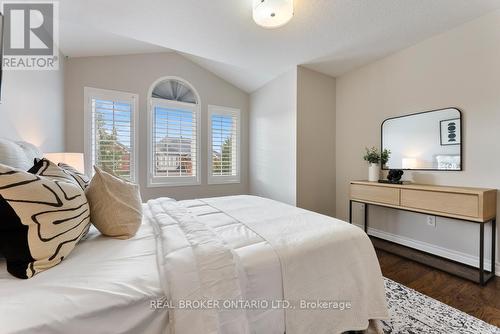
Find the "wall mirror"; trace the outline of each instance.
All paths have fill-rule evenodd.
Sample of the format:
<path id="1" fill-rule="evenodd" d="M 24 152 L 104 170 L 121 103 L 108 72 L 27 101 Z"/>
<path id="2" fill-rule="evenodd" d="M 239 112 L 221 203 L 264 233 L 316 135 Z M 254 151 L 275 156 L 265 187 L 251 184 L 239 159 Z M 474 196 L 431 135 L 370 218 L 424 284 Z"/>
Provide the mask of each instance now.
<path id="1" fill-rule="evenodd" d="M 387 149 L 391 151 L 390 159 L 383 169 L 426 170 L 453 171 L 462 170 L 462 119 L 460 110 L 456 108 L 448 108 L 386 119 L 381 125 L 382 139 L 382 150 Z"/>

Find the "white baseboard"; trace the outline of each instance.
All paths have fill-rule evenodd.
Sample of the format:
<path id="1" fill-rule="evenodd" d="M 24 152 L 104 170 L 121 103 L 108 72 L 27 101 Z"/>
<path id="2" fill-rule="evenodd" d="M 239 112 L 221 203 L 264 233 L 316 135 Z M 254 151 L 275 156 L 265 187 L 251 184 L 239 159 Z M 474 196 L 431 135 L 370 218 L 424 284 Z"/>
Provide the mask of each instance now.
<path id="1" fill-rule="evenodd" d="M 394 234 L 384 231 L 368 227 L 368 231 L 369 235 L 405 246 L 443 257 L 449 259 L 465 264 L 476 267 L 479 267 L 479 257 L 454 250 L 449 249 L 432 244 Z M 490 271 L 491 267 L 491 259 L 485 257 L 485 270 Z M 496 262 L 496 276 L 500 276 L 500 262 Z M 355 224 L 361 228 L 363 226 Z"/>

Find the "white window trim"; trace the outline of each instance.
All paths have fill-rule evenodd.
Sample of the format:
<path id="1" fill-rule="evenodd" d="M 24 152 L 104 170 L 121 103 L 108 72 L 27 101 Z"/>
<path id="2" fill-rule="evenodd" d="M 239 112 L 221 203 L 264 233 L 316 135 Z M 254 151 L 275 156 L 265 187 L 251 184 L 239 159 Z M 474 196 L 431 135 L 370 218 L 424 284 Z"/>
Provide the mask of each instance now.
<path id="1" fill-rule="evenodd" d="M 198 104 L 187 103 L 183 102 L 160 99 L 150 97 L 148 105 L 148 170 L 147 187 L 151 188 L 156 187 L 196 186 L 201 184 L 201 132 L 201 111 L 198 97 Z M 176 177 L 162 177 L 154 176 L 153 151 L 153 131 L 154 122 L 153 111 L 153 105 L 162 105 L 168 108 L 177 107 L 185 107 L 192 108 L 196 114 L 196 166 L 196 176 Z M 167 80 L 164 78 L 159 81 Z M 190 86 L 195 93 L 196 91 Z M 151 87 L 155 87 L 156 83 Z M 149 95 L 151 96 L 152 89 Z"/>
<path id="2" fill-rule="evenodd" d="M 208 105 L 208 153 L 207 157 L 208 169 L 208 185 L 227 184 L 232 184 L 241 183 L 241 111 L 235 108 L 225 107 L 213 105 Z M 236 145 L 237 153 L 237 175 L 231 176 L 222 176 L 212 175 L 213 171 L 212 169 L 213 165 L 212 142 L 212 114 L 221 115 L 225 115 L 236 116 L 238 121 L 238 127 L 237 129 L 238 133 Z"/>
<path id="3" fill-rule="evenodd" d="M 94 176 L 94 170 L 92 164 L 93 159 L 92 154 L 92 112 L 91 108 L 92 106 L 91 99 L 96 98 L 106 100 L 122 100 L 128 102 L 132 101 L 132 107 L 133 109 L 131 115 L 132 119 L 131 126 L 131 141 L 133 145 L 131 156 L 132 160 L 131 167 L 133 169 L 131 172 L 131 182 L 138 183 L 138 132 L 138 107 L 139 95 L 132 93 L 120 91 L 102 89 L 89 87 L 84 87 L 84 144 L 85 172 L 87 176 Z"/>

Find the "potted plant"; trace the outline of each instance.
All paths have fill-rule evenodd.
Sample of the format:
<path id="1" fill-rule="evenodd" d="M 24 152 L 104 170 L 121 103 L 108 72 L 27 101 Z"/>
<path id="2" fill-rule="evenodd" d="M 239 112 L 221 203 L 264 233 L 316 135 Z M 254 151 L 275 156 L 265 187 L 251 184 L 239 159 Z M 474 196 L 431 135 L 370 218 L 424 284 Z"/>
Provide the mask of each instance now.
<path id="1" fill-rule="evenodd" d="M 384 165 L 389 161 L 390 151 L 386 149 L 383 150 L 382 153 L 379 153 L 378 149 L 374 147 L 370 148 L 366 148 L 366 152 L 363 159 L 369 163 L 368 181 L 373 182 L 377 182 L 380 177 L 380 172 L 381 166 L 380 164 Z"/>
<path id="2" fill-rule="evenodd" d="M 390 150 L 384 149 L 381 153 L 381 157 L 380 162 L 381 160 L 381 166 L 384 167 L 387 163 L 389 160 L 391 152 Z"/>

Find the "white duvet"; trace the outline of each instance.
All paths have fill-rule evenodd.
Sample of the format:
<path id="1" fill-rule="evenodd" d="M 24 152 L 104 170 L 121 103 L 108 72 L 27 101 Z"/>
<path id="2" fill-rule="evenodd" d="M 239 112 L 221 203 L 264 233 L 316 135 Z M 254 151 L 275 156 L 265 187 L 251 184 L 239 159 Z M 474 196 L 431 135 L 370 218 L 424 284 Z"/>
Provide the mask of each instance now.
<path id="1" fill-rule="evenodd" d="M 306 334 L 339 333 L 349 330 L 366 329 L 369 319 L 388 318 L 383 283 L 377 259 L 368 237 L 358 228 L 341 221 L 266 199 L 250 196 L 235 196 L 178 202 L 167 198 L 152 200 L 143 206 L 145 215 L 141 228 L 135 237 L 127 241 L 105 238 L 94 233 L 89 239 L 79 244 L 73 253 L 59 265 L 28 280 L 19 280 L 8 275 L 0 259 L 0 333 L 136 333 L 203 334 L 207 333 Z M 307 302 L 307 308 L 284 308 L 286 301 L 298 306 Z M 320 309 L 318 301 L 330 302 L 327 309 Z M 217 301 L 219 305 L 199 304 L 203 302 Z M 260 303 L 250 306 L 249 301 Z"/>
<path id="2" fill-rule="evenodd" d="M 340 333 L 350 330 L 362 330 L 368 328 L 368 319 L 383 319 L 388 317 L 382 277 L 376 256 L 368 237 L 358 228 L 341 221 L 266 199 L 250 196 L 234 196 L 181 202 L 165 199 L 148 201 L 148 213 L 161 238 L 160 266 L 164 269 L 165 292 L 170 302 L 170 331 L 175 334 L 194 333 L 250 333 L 305 334 Z M 186 310 L 186 302 L 197 301 L 201 308 L 191 305 Z"/>

